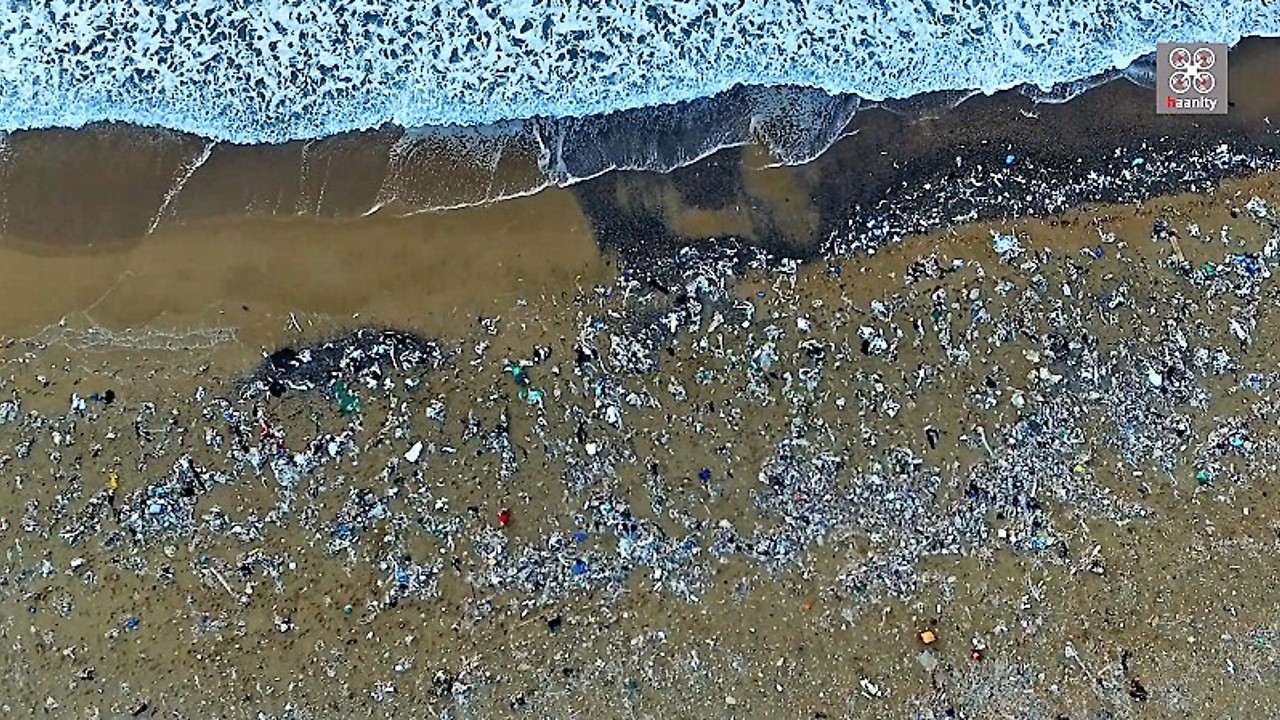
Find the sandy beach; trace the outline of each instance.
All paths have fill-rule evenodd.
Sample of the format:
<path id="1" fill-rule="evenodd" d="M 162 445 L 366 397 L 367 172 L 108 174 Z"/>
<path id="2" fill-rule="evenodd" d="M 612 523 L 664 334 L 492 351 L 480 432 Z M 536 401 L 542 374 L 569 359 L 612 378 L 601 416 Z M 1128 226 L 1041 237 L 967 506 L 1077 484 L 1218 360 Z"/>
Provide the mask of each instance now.
<path id="1" fill-rule="evenodd" d="M 924 117 L 882 110 L 856 115 L 847 138 L 811 164 L 776 168 L 757 146 L 726 150 L 673 173 L 619 173 L 498 203 L 428 214 L 418 206 L 494 181 L 513 188 L 532 182 L 529 158 L 513 157 L 492 176 L 434 171 L 388 180 L 383 134 L 272 147 L 205 146 L 199 139 L 126 128 L 15 135 L 2 166 L 0 356 L 0 667 L 11 679 L 0 709 L 14 717 L 1066 718 L 1269 717 L 1276 703 L 1278 503 L 1269 496 L 1280 452 L 1272 274 L 1280 263 L 1280 97 L 1268 81 L 1280 61 L 1273 41 L 1249 41 L 1235 52 L 1232 113 L 1220 119 L 1155 118 L 1148 90 L 1118 81 L 1056 106 L 1005 93 Z"/>
<path id="2" fill-rule="evenodd" d="M 18 277 L 84 272 L 86 286 L 42 311 L 68 317 L 68 329 L 89 318 L 108 327 L 236 327 L 235 340 L 196 350 L 73 349 L 12 339 L 5 351 L 6 392 L 22 399 L 22 409 L 76 423 L 74 447 L 50 446 L 48 427 L 6 425 L 11 442 L 37 441 L 30 458 L 6 448 L 5 544 L 6 664 L 20 693 L 6 703 L 17 716 L 166 715 L 209 717 L 449 714 L 453 716 L 780 717 L 976 717 L 1124 717 L 1144 710 L 1200 716 L 1264 714 L 1269 702 L 1257 685 L 1269 670 L 1275 512 L 1263 476 L 1245 469 L 1206 487 L 1184 474 L 1138 481 L 1102 453 L 1087 461 L 1095 492 L 1124 510 L 1102 511 L 1079 499 L 1055 501 L 1050 511 L 1071 553 L 1033 552 L 997 538 L 994 515 L 989 543 L 920 558 L 909 597 L 851 590 L 848 573 L 892 546 L 851 526 L 770 573 L 749 556 L 713 562 L 696 602 L 653 584 L 644 572 L 557 593 L 483 587 L 484 555 L 385 526 L 408 555 L 446 558 L 435 594 L 386 605 L 377 530 L 353 554 L 327 552 L 325 522 L 387 461 L 410 499 L 423 492 L 466 533 L 537 545 L 551 532 L 571 532 L 583 501 L 606 491 L 679 538 L 681 513 L 653 516 L 643 463 L 618 459 L 616 479 L 577 493 L 562 471 L 538 468 L 537 417 L 561 427 L 583 401 L 573 393 L 573 337 L 580 314 L 619 301 L 591 291 L 614 282 L 609 258 L 570 236 L 519 263 L 520 242 L 487 258 L 500 268 L 483 293 L 431 266 L 430 243 L 418 241 L 421 275 L 366 253 L 351 282 L 383 292 L 340 294 L 311 262 L 277 263 L 270 274 L 210 273 L 195 244 L 212 240 L 225 252 L 268 225 L 243 220 L 150 239 L 129 251 L 126 266 L 103 271 L 104 258 L 9 252 Z M 462 355 L 448 368 L 420 376 L 456 417 L 472 398 L 485 426 L 506 415 L 528 456 L 510 479 L 501 480 L 495 455 L 433 456 L 416 475 L 402 457 L 414 436 L 466 448 L 456 420 L 434 430 L 418 400 L 407 419 L 410 436 L 369 443 L 360 464 L 319 471 L 304 493 L 247 477 L 200 495 L 196 525 L 143 543 L 118 532 L 108 512 L 98 533 L 70 545 L 56 533 L 117 474 L 121 497 L 165 474 L 177 452 L 216 467 L 221 451 L 203 445 L 197 387 L 235 402 L 235 381 L 255 366 L 261 348 L 299 347 L 368 320 L 440 338 Z M 968 269 L 933 282 L 950 292 L 1034 279 L 993 254 L 990 230 L 1021 236 L 1052 288 L 1069 281 L 1081 311 L 1123 272 L 1133 297 L 1158 308 L 1187 290 L 1168 261 L 1177 251 L 1150 238 L 1155 216 L 1216 234 L 1178 245 L 1191 267 L 1222 260 L 1216 228 L 1229 227 L 1229 252 L 1259 249 L 1268 226 L 1240 208 L 1252 196 L 1280 205 L 1274 176 L 1227 182 L 1212 194 L 1159 198 L 1140 206 L 1093 206 L 1047 220 L 965 227 L 905 242 L 840 272 L 816 265 L 790 276 L 745 275 L 732 292 L 759 305 L 758 325 L 804 315 L 824 342 L 841 346 L 875 299 L 901 298 L 907 318 L 934 292 L 902 285 L 914 262 L 936 253 L 943 268 L 960 259 Z M 599 440 L 636 449 L 669 430 L 659 462 L 670 506 L 697 511 L 705 524 L 760 525 L 756 474 L 797 405 L 744 403 L 740 415 L 675 409 L 735 403 L 733 385 L 698 385 L 696 366 L 713 361 L 697 344 L 704 333 L 677 338 L 674 364 L 656 377 L 698 389 L 669 409 L 627 411 L 626 433 Z M 885 445 L 908 447 L 944 475 L 936 500 L 963 498 L 960 469 L 983 454 L 959 441 L 976 413 L 918 395 L 884 423 Z M 903 378 L 935 353 L 905 348 L 888 366 L 853 350 L 848 371 L 834 370 L 820 394 L 848 397 L 848 407 L 809 401 L 851 463 L 862 466 L 878 453 L 856 430 L 868 372 Z M 266 405 L 270 424 L 296 452 L 321 425 L 333 433 L 350 421 L 372 434 L 398 407 L 363 389 L 366 416 L 344 419 L 323 395 L 290 392 Z M 989 370 L 1019 388 L 1036 364 L 1017 347 L 985 352 L 972 370 L 943 371 L 930 395 L 961 400 Z M 506 365 L 546 343 L 551 359 L 527 370 L 548 393 L 542 409 L 518 401 Z M 296 221 L 295 253 L 312 257 L 351 246 L 355 239 L 319 222 Z M 148 401 L 160 406 L 151 423 L 167 448 L 153 448 L 126 429 Z M 360 224 L 366 243 L 388 242 L 378 232 L 411 234 L 412 219 Z M 108 390 L 118 399 L 68 416 L 68 398 Z M 1247 371 L 1270 372 L 1270 343 L 1261 342 L 1240 359 Z M 1094 325 L 1101 347 L 1120 346 L 1135 328 Z M 1229 387 L 1211 402 L 1217 418 L 1246 411 Z M 251 533 L 236 541 L 206 515 L 217 507 Z M 1005 399 L 984 423 L 993 432 L 1012 420 Z M 34 316 L 8 318 L 13 338 L 40 325 Z M 500 233 L 460 218 L 457 235 Z M 1111 232 L 1105 258 L 1078 259 Z M 940 427 L 944 439 L 931 449 L 922 427 Z M 1273 441 L 1260 426 L 1248 436 L 1259 448 Z M 1090 261 L 1102 265 L 1082 279 L 1071 268 Z M 288 494 L 289 517 L 268 514 Z M 481 317 L 498 318 L 494 336 L 479 327 Z M 112 289 L 112 271 L 136 275 Z M 480 338 L 493 344 L 479 356 L 469 347 Z M 549 194 L 529 202 L 549 206 L 561 199 Z M 1254 335 L 1269 336 L 1263 314 Z"/>

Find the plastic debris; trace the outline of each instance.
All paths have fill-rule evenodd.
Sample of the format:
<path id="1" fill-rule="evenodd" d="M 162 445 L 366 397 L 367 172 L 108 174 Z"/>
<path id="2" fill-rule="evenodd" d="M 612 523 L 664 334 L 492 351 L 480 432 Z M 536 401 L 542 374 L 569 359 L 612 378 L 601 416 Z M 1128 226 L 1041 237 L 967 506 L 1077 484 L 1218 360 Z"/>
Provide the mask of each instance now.
<path id="1" fill-rule="evenodd" d="M 635 278 L 585 292 L 577 328 L 554 352 L 536 347 L 514 365 L 469 343 L 450 350 L 412 336 L 376 330 L 273 353 L 227 398 L 210 391 L 182 412 L 130 402 L 105 407 L 58 399 L 57 418 L 22 413 L 17 399 L 0 404 L 7 477 L 31 479 L 30 467 L 48 457 L 67 496 L 12 519 L 23 532 L 38 537 L 41 519 L 80 556 L 98 543 L 123 559 L 119 567 L 159 584 L 184 570 L 165 553 L 227 537 L 235 551 L 191 564 L 196 579 L 228 606 L 251 607 L 281 600 L 273 631 L 296 637 L 307 621 L 284 601 L 298 584 L 291 558 L 277 549 L 282 527 L 298 529 L 323 554 L 371 584 L 325 600 L 355 627 L 405 604 L 420 610 L 447 586 L 466 594 L 457 627 L 473 627 L 508 606 L 564 639 L 588 624 L 544 608 L 565 598 L 620 598 L 638 582 L 690 604 L 722 589 L 719 568 L 731 561 L 745 565 L 744 596 L 756 578 L 789 571 L 808 574 L 817 548 L 841 542 L 859 548 L 834 573 L 820 603 L 835 607 L 822 621 L 836 625 L 946 584 L 920 570 L 931 556 L 982 558 L 997 550 L 1031 558 L 1034 567 L 1105 574 L 1104 558 L 1090 551 L 1083 519 L 1129 523 L 1152 515 L 1144 501 L 1155 477 L 1179 490 L 1197 484 L 1196 503 L 1227 494 L 1236 477 L 1264 473 L 1278 451 L 1258 425 L 1272 408 L 1276 373 L 1248 357 L 1269 275 L 1280 257 L 1238 246 L 1180 277 L 1176 296 L 1154 299 L 1129 273 L 1103 276 L 1127 257 L 1115 241 L 1061 258 L 1027 250 L 1015 235 L 992 234 L 1002 266 L 925 254 L 909 265 L 903 284 L 868 302 L 796 296 L 793 266 L 739 247 L 680 253 L 652 285 Z M 71 479 L 69 456 L 93 457 L 92 443 L 117 441 L 140 448 L 126 460 L 104 452 L 81 489 Z M 1246 397 L 1251 411 L 1206 429 L 1197 421 L 1216 393 Z M 930 673 L 955 663 L 935 629 L 919 632 L 916 661 Z M 104 565 L 76 558 L 65 568 L 31 562 L 24 573 L 78 584 Z M 767 266 L 770 291 L 733 292 L 732 279 Z M 851 694 L 874 699 L 894 694 L 887 681 L 864 679 Z M 452 670 L 439 681 L 442 699 L 468 683 Z M 409 692 L 404 684 L 370 689 L 384 699 Z M 42 597 L 18 604 L 46 616 L 51 603 Z M 122 412 L 124 437 L 104 440 Z M 390 655 L 398 674 L 413 664 Z M 86 429 L 95 413 L 111 419 Z"/>
<path id="2" fill-rule="evenodd" d="M 1002 234 L 992 231 L 992 244 L 995 251 L 1003 260 L 1009 261 L 1023 254 L 1025 250 L 1017 237 L 1011 234 Z"/>

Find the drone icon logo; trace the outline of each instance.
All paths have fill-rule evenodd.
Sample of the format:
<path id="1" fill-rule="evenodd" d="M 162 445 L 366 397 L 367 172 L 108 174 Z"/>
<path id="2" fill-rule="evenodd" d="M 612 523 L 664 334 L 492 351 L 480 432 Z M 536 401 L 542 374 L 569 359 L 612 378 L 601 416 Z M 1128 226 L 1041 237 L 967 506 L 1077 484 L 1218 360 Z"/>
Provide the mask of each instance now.
<path id="1" fill-rule="evenodd" d="M 1169 78 L 1169 89 L 1178 94 L 1184 94 L 1193 88 L 1197 93 L 1206 94 L 1213 92 L 1216 82 L 1211 70 L 1216 62 L 1216 54 L 1209 47 L 1201 47 L 1192 52 L 1184 47 L 1175 47 L 1169 54 L 1169 66 L 1174 69 Z"/>
<path id="2" fill-rule="evenodd" d="M 1227 110 L 1227 45 L 1219 43 L 1160 43 L 1157 50 L 1157 114 L 1225 114 Z"/>

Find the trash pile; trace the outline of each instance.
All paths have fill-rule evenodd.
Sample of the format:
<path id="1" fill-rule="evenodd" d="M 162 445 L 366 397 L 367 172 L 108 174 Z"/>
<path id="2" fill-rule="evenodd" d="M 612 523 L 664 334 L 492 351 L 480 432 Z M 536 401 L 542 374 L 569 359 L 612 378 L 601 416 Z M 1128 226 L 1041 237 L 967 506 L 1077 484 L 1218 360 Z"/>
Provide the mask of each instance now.
<path id="1" fill-rule="evenodd" d="M 1198 441 L 1193 418 L 1211 399 L 1201 382 L 1240 373 L 1263 287 L 1277 260 L 1274 242 L 1254 253 L 1233 253 L 1188 275 L 1199 301 L 1186 296 L 1148 308 L 1136 307 L 1128 283 L 1112 277 L 1095 298 L 1046 278 L 1063 262 L 1027 251 L 1016 237 L 995 235 L 994 252 L 1022 278 L 997 285 L 977 264 L 923 257 L 913 266 L 905 292 L 876 301 L 865 316 L 814 304 L 802 311 L 793 292 L 798 266 L 727 245 L 681 251 L 655 278 L 624 270 L 617 286 L 589 295 L 577 338 L 565 354 L 539 349 L 533 358 L 501 364 L 516 389 L 481 398 L 422 397 L 419 389 L 464 353 L 407 334 L 368 328 L 310 347 L 277 349 L 240 387 L 236 398 L 203 399 L 204 446 L 225 459 L 221 467 L 180 454 L 163 474 L 117 497 L 116 480 L 73 513 L 57 534 L 73 544 L 100 533 L 113 512 L 120 531 L 139 546 L 193 531 L 211 489 L 271 476 L 280 496 L 275 522 L 286 523 L 298 504 L 345 484 L 346 502 L 317 528 L 329 553 L 372 563 L 386 574 L 386 604 L 435 595 L 446 578 L 440 558 L 410 558 L 407 534 L 422 531 L 447 543 L 452 554 L 471 547 L 474 586 L 500 592 L 517 587 L 547 600 L 589 586 L 619 587 L 640 568 L 651 572 L 656 585 L 693 601 L 700 595 L 714 557 L 743 556 L 773 572 L 803 561 L 809 548 L 836 533 L 864 538 L 875 556 L 839 580 L 845 590 L 910 597 L 916 564 L 928 554 L 964 554 L 993 542 L 1066 562 L 1073 549 L 1050 519 L 1050 503 L 1121 521 L 1148 516 L 1149 511 L 1097 482 L 1096 456 L 1112 450 L 1129 466 L 1182 474 L 1189 463 L 1202 485 L 1223 475 L 1227 456 L 1262 459 L 1247 418 L 1237 418 Z M 692 426 L 708 447 L 756 429 L 744 417 L 766 408 L 783 419 L 751 493 L 758 516 L 707 521 L 668 493 L 652 461 L 645 498 L 627 495 L 621 470 L 672 455 L 669 416 L 701 418 Z M 580 510 L 539 542 L 524 545 L 454 509 L 427 477 L 446 477 L 465 452 L 486 460 L 492 483 L 526 482 L 531 473 L 558 475 Z M 934 385 L 955 392 L 974 371 L 986 374 L 966 390 L 971 425 L 903 431 L 902 416 L 929 404 Z M 305 438 L 279 423 L 283 407 L 310 394 L 326 399 L 346 428 Z M 82 400 L 65 419 L 24 418 L 15 399 L 0 405 L 6 433 L 53 435 L 54 448 L 74 433 L 65 423 L 87 413 Z M 158 459 L 178 424 L 175 416 L 163 430 L 150 426 L 163 412 L 145 402 L 134 421 L 134 437 Z M 1140 313 L 1150 316 L 1130 339 L 1104 344 L 1091 330 L 1099 313 L 1112 325 Z M 747 300 L 735 297 L 733 280 L 771 266 L 775 289 Z M 948 442 L 976 455 L 972 464 L 942 468 L 926 460 Z M 1023 378 L 984 359 L 1013 346 L 1030 369 Z M 684 528 L 678 538 L 630 509 L 637 501 Z M 1225 333 L 1197 316 L 1199 305 L 1230 312 Z M 371 453 L 381 470 L 342 480 L 346 470 Z M 963 278 L 963 299 L 930 284 Z M 513 424 L 533 419 L 527 439 L 515 438 Z M 376 413 L 386 418 L 373 438 L 364 423 Z M 1264 374 L 1252 373 L 1247 383 L 1265 393 Z M 30 456 L 31 436 L 17 445 L 17 457 Z M 1169 225 L 1158 223 L 1153 236 L 1168 239 Z M 729 467 L 741 461 L 726 449 Z"/>
<path id="2" fill-rule="evenodd" d="M 427 372 L 441 367 L 448 359 L 439 345 L 410 334 L 387 329 L 361 328 L 341 337 L 299 350 L 283 347 L 268 355 L 260 367 L 243 382 L 240 394 L 242 398 L 258 395 L 265 389 L 273 396 L 280 397 L 287 391 L 306 392 L 318 390 L 334 398 L 343 412 L 359 411 L 359 401 L 350 393 L 350 387 L 362 385 L 375 389 L 384 382 L 389 373 L 411 374 L 417 371 Z"/>
<path id="3" fill-rule="evenodd" d="M 983 148 L 970 157 L 955 157 L 955 166 L 943 168 L 936 176 L 901 185 L 871 208 L 863 209 L 847 226 L 832 230 L 821 250 L 821 257 L 838 258 L 874 253 L 878 248 L 916 234 L 941 229 L 950 225 L 998 217 L 1012 218 L 1053 215 L 1090 202 L 1129 203 L 1172 192 L 1208 193 L 1221 178 L 1274 171 L 1280 167 L 1280 154 L 1274 146 L 1237 141 L 1188 146 L 1185 138 L 1166 137 L 1156 142 L 1142 142 L 1138 147 L 1117 148 L 1105 157 L 1091 159 L 1088 173 L 1080 173 L 1075 163 L 1038 164 L 1020 157 L 1017 163 L 1001 162 L 995 148 Z M 1256 215 L 1264 208 L 1254 203 L 1249 211 Z"/>
<path id="4" fill-rule="evenodd" d="M 215 484 L 228 484 L 234 481 L 231 477 L 215 470 L 207 470 L 196 465 L 190 456 L 184 455 L 174 463 L 171 473 L 166 477 L 137 489 L 121 502 L 116 516 L 122 528 L 130 534 L 132 540 L 140 544 L 146 544 L 170 532 L 187 530 L 194 527 L 196 507 L 200 497 L 208 493 Z M 79 527 L 64 529 L 59 535 L 83 534 Z M 113 497 L 117 488 L 109 486 L 108 491 Z M 116 485 L 117 480 L 112 480 L 109 485 Z"/>

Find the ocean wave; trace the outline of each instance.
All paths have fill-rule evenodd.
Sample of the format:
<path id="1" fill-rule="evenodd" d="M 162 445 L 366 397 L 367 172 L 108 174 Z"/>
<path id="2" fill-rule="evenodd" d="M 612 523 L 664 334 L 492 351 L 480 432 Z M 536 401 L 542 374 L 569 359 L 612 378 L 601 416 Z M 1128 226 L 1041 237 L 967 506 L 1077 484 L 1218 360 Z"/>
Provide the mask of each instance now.
<path id="1" fill-rule="evenodd" d="M 969 89 L 990 93 L 1020 85 L 1049 96 L 1074 91 L 1069 83 L 1121 71 L 1165 39 L 1236 42 L 1245 35 L 1280 35 L 1280 16 L 1268 0 L 1199 3 L 1140 0 L 861 0 L 829 3 L 812 0 L 748 0 L 637 2 L 633 0 L 437 0 L 258 1 L 170 0 L 5 0 L 0 17 L 0 130 L 75 127 L 106 120 L 161 127 L 232 143 L 276 143 L 381 127 L 485 126 L 512 120 L 604 116 L 629 109 L 690 103 L 741 86 L 795 86 L 874 101 Z"/>

